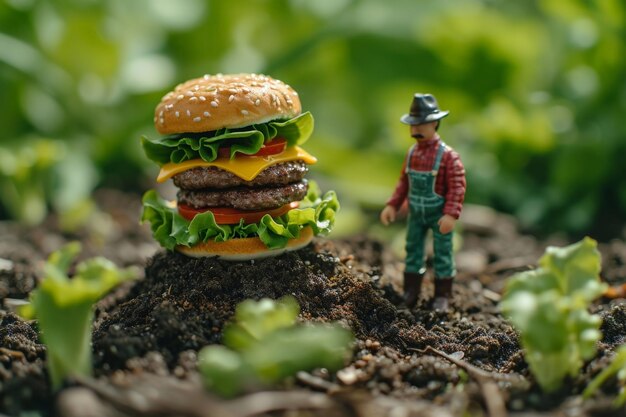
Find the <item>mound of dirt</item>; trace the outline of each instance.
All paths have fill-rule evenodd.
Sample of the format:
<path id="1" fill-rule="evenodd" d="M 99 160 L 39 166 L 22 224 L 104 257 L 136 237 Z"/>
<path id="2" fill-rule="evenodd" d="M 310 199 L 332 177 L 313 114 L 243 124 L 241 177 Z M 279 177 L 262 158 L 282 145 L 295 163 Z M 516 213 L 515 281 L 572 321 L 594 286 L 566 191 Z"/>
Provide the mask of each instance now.
<path id="1" fill-rule="evenodd" d="M 319 240 L 304 249 L 268 259 L 233 263 L 211 258 L 192 259 L 173 252 L 159 252 L 148 263 L 144 279 L 136 284 L 122 300 L 100 314 L 94 335 L 94 350 L 96 354 L 96 367 L 105 373 L 118 369 L 124 369 L 131 358 L 144 356 L 149 352 L 158 352 L 170 368 L 176 367 L 180 353 L 220 342 L 223 327 L 232 319 L 236 305 L 246 299 L 279 298 L 285 295 L 294 295 L 301 307 L 300 319 L 304 321 L 339 322 L 353 331 L 359 342 L 355 361 L 361 367 L 357 384 L 366 387 L 372 381 L 381 386 L 368 386 L 381 392 L 404 391 L 408 394 L 414 392 L 416 387 L 429 385 L 434 390 L 433 381 L 440 380 L 439 389 L 444 389 L 448 381 L 458 379 L 458 371 L 449 366 L 444 368 L 432 358 L 427 360 L 414 356 L 415 349 L 423 349 L 429 346 L 449 353 L 463 352 L 466 358 L 485 369 L 501 372 L 510 372 L 524 367 L 516 335 L 510 325 L 495 313 L 495 303 L 482 295 L 481 288 L 469 286 L 462 282 L 455 286 L 454 311 L 447 314 L 437 313 L 427 309 L 428 299 L 422 299 L 420 308 L 410 311 L 399 305 L 400 298 L 391 286 L 379 280 L 382 255 L 380 244 L 366 240 L 338 243 Z M 381 361 L 371 360 L 377 355 L 385 359 Z M 346 252 L 357 254 L 344 256 Z"/>

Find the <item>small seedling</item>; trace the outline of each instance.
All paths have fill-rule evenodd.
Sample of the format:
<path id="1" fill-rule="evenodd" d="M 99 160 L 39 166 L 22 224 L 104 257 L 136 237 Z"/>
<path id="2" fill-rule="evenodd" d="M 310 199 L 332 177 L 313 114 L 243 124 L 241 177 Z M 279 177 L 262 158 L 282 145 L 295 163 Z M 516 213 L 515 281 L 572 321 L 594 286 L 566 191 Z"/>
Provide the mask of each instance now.
<path id="1" fill-rule="evenodd" d="M 626 345 L 622 345 L 617 351 L 615 356 L 612 361 L 610 366 L 606 368 L 594 378 L 584 391 L 582 396 L 586 399 L 590 398 L 608 379 L 615 376 L 620 384 L 619 393 L 614 402 L 614 406 L 617 407 L 623 406 L 626 402 Z"/>
<path id="2" fill-rule="evenodd" d="M 562 383 L 565 376 L 574 376 L 579 372 L 585 360 L 589 359 L 595 354 L 597 342 L 601 336 L 599 329 L 601 322 L 600 316 L 590 314 L 588 310 L 589 304 L 605 290 L 606 285 L 599 281 L 600 264 L 600 255 L 596 248 L 597 244 L 592 238 L 586 238 L 579 242 L 563 248 L 549 247 L 539 262 L 539 269 L 519 273 L 512 277 L 507 284 L 501 307 L 504 314 L 509 317 L 513 324 L 520 333 L 521 341 L 529 367 L 541 387 L 547 392 L 556 390 Z"/>
<path id="3" fill-rule="evenodd" d="M 20 312 L 24 318 L 37 318 L 41 337 L 47 348 L 47 363 L 53 388 L 58 390 L 66 377 L 75 375 L 88 376 L 92 374 L 91 341 L 91 334 L 93 318 L 93 304 L 113 288 L 122 282 L 135 278 L 137 274 L 136 269 L 119 269 L 110 261 L 99 256 L 79 263 L 71 280 L 67 275 L 73 261 L 82 249 L 78 242 L 73 242 L 52 253 L 44 267 L 44 278 L 37 289 L 31 293 L 30 304 L 25 306 Z"/>
<path id="4" fill-rule="evenodd" d="M 277 301 L 265 299 L 259 301 L 247 300 L 239 304 L 236 309 L 235 321 L 224 330 L 224 346 L 209 346 L 202 349 L 199 355 L 199 365 L 206 387 L 225 397 L 231 397 L 246 390 L 274 384 L 298 372 L 321 367 L 333 370 L 341 368 L 350 352 L 353 337 L 349 331 L 337 325 L 310 324 L 306 325 L 296 325 L 295 321 L 299 312 L 299 306 L 293 297 L 286 297 Z"/>

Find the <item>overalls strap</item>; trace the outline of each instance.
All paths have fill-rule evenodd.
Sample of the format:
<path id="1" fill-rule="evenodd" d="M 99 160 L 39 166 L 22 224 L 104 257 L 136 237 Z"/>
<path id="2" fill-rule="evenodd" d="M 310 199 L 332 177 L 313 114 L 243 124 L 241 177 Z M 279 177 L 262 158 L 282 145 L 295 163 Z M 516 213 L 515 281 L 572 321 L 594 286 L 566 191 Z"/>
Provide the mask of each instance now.
<path id="1" fill-rule="evenodd" d="M 439 170 L 440 165 L 446 148 L 446 144 L 442 141 L 439 146 L 438 150 L 432 170 L 432 175 L 436 176 Z"/>
<path id="2" fill-rule="evenodd" d="M 410 163 L 414 152 L 417 145 L 415 143 L 410 149 L 407 155 L 407 158 L 405 168 L 405 173 L 408 173 L 410 169 Z"/>

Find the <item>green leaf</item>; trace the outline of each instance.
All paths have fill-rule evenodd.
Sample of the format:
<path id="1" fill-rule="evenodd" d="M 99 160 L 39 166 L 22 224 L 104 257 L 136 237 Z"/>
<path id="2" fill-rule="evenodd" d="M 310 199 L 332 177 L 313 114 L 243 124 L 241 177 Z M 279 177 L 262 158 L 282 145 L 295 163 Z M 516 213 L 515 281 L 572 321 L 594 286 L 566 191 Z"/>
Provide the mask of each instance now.
<path id="1" fill-rule="evenodd" d="M 226 327 L 224 331 L 224 342 L 227 346 L 240 351 L 248 348 L 257 342 L 264 339 L 267 335 L 281 328 L 292 326 L 295 322 L 300 310 L 299 306 L 296 300 L 290 296 L 286 296 L 277 301 L 269 299 L 263 299 L 259 301 L 249 300 L 244 301 L 237 306 L 235 316 L 235 323 Z"/>
<path id="2" fill-rule="evenodd" d="M 299 325 L 295 323 L 300 308 L 293 296 L 288 296 L 276 301 L 265 298 L 259 301 L 247 300 L 237 305 L 234 322 L 224 330 L 224 342 L 226 346 L 209 346 L 202 349 L 199 355 L 199 368 L 207 387 L 224 396 L 231 396 L 250 389 L 271 385 L 302 370 L 310 370 L 321 367 L 334 371 L 342 367 L 350 353 L 353 340 L 351 332 L 337 325 L 316 324 L 312 325 Z"/>
<path id="3" fill-rule="evenodd" d="M 234 238 L 258 237 L 269 249 L 276 249 L 285 247 L 290 239 L 298 238 L 302 229 L 308 226 L 312 228 L 314 235 L 324 235 L 330 232 L 334 224 L 335 212 L 339 210 L 340 206 L 334 191 L 330 191 L 320 197 L 318 187 L 314 182 L 310 181 L 307 195 L 298 208 L 290 211 L 281 217 L 273 217 L 266 215 L 256 224 L 219 225 L 215 221 L 213 214 L 209 211 L 195 216 L 191 222 L 181 216 L 175 208 L 158 196 L 154 190 L 147 191 L 143 197 L 143 205 L 142 222 L 149 221 L 154 238 L 164 247 L 172 250 L 178 245 L 191 246 L 199 242 L 206 242 L 210 240 L 221 242 Z"/>
<path id="4" fill-rule="evenodd" d="M 564 248 L 551 247 L 547 248 L 546 253 L 541 259 L 539 263 L 541 267 L 553 273 L 558 279 L 559 284 L 563 293 L 569 295 L 577 294 L 590 301 L 601 295 L 603 290 L 597 279 L 599 275 L 601 267 L 599 253 L 597 249 L 597 244 L 593 239 L 586 237 L 582 241 Z"/>
<path id="5" fill-rule="evenodd" d="M 209 162 L 214 161 L 218 155 L 218 149 L 223 146 L 229 146 L 231 159 L 235 157 L 236 153 L 241 153 L 250 155 L 259 151 L 265 142 L 277 137 L 284 137 L 287 141 L 287 146 L 300 145 L 307 141 L 313 132 L 314 119 L 308 111 L 296 117 L 285 121 L 273 121 L 236 129 L 220 129 L 216 131 L 199 133 L 188 133 L 168 136 L 157 139 L 151 139 L 144 136 L 141 140 L 144 151 L 148 158 L 160 165 L 168 163 L 180 163 L 188 160 L 199 159 Z"/>
<path id="6" fill-rule="evenodd" d="M 82 245 L 78 241 L 74 242 L 71 242 L 49 256 L 48 260 L 44 267 L 45 274 L 51 278 L 61 281 L 66 281 L 67 277 L 66 275 L 69 270 L 71 265 L 74 260 L 82 250 Z"/>
<path id="7" fill-rule="evenodd" d="M 53 387 L 59 389 L 64 378 L 70 375 L 90 376 L 91 372 L 91 326 L 93 319 L 92 305 L 114 287 L 122 282 L 133 279 L 137 276 L 137 271 L 131 268 L 120 270 L 111 262 L 103 258 L 93 258 L 77 264 L 75 276 L 71 279 L 65 274 L 80 251 L 80 244 L 74 242 L 65 246 L 50 256 L 44 268 L 45 276 L 38 288 L 31 293 L 31 303 L 22 313 L 28 317 L 38 319 L 41 336 L 47 348 L 48 365 Z"/>
<path id="8" fill-rule="evenodd" d="M 350 352 L 350 346 L 353 339 L 351 332 L 337 325 L 306 325 L 279 329 L 274 332 L 261 343 L 254 344 L 243 352 L 244 359 L 253 368 L 260 379 L 266 383 L 275 383 L 300 371 L 308 371 L 318 368 L 325 368 L 332 372 L 341 368 Z"/>
<path id="9" fill-rule="evenodd" d="M 588 385 L 583 392 L 583 398 L 588 399 L 610 378 L 616 376 L 621 383 L 620 394 L 616 399 L 615 404 L 617 406 L 622 406 L 626 401 L 626 389 L 623 384 L 626 380 L 626 345 L 622 345 L 618 349 L 610 365 L 597 375 Z"/>
<path id="10" fill-rule="evenodd" d="M 600 263 L 600 255 L 596 248 L 596 242 L 588 237 L 579 242 L 564 248 L 549 247 L 539 262 L 540 266 L 537 270 L 518 273 L 509 279 L 501 305 L 502 310 L 520 333 L 521 342 L 526 354 L 526 359 L 534 376 L 545 391 L 557 390 L 566 375 L 574 375 L 580 370 L 584 361 L 595 355 L 596 343 L 601 337 L 599 330 L 601 320 L 598 316 L 589 314 L 587 310 L 590 302 L 602 293 L 606 286 L 599 281 Z"/>
<path id="11" fill-rule="evenodd" d="M 198 366 L 203 378 L 204 383 L 206 388 L 219 394 L 224 397 L 231 397 L 239 393 L 247 386 L 253 386 L 256 382 L 256 378 L 252 373 L 250 367 L 245 364 L 240 354 L 220 345 L 213 345 L 203 348 L 198 355 Z"/>

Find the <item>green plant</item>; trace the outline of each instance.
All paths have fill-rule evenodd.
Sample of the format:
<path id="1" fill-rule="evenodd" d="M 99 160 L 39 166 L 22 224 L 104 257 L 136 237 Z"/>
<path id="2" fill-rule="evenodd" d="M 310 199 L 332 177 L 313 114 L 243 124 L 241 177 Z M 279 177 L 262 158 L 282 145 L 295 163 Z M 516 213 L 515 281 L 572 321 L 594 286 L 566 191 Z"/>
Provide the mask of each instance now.
<path id="1" fill-rule="evenodd" d="M 29 143 L 17 148 L 0 147 L 0 190 L 2 194 L 2 204 L 12 218 L 29 225 L 39 224 L 47 213 L 48 192 L 50 187 L 50 178 L 54 171 L 55 167 L 62 159 L 66 153 L 64 143 L 48 140 L 40 140 L 33 143 Z"/>
<path id="2" fill-rule="evenodd" d="M 285 297 L 277 301 L 265 299 L 259 301 L 247 300 L 236 306 L 235 321 L 224 329 L 224 346 L 208 346 L 202 349 L 199 355 L 199 367 L 207 387 L 223 396 L 229 397 L 251 388 L 273 384 L 301 370 L 309 370 L 319 367 L 335 370 L 341 367 L 349 353 L 353 338 L 349 331 L 337 325 L 310 324 L 306 325 L 294 325 L 299 311 L 299 306 L 293 297 Z"/>
<path id="3" fill-rule="evenodd" d="M 626 402 L 626 345 L 622 345 L 618 349 L 615 356 L 612 361 L 610 366 L 606 368 L 596 376 L 586 388 L 583 393 L 583 398 L 588 399 L 592 395 L 611 377 L 616 376 L 621 385 L 619 391 L 619 393 L 614 402 L 615 407 L 623 406 Z"/>
<path id="4" fill-rule="evenodd" d="M 38 139 L 25 139 L 16 146 L 0 146 L 0 193 L 2 197 L 0 204 L 10 217 L 26 225 L 35 225 L 42 222 L 50 209 L 60 215 L 60 227 L 65 231 L 72 231 L 87 223 L 87 207 L 92 213 L 94 204 L 90 196 L 97 180 L 92 163 L 79 147 L 71 147 L 62 141 L 40 138 Z"/>
<path id="5" fill-rule="evenodd" d="M 559 387 L 566 375 L 573 376 L 579 371 L 584 361 L 592 357 L 596 349 L 596 343 L 601 337 L 599 330 L 601 320 L 599 316 L 590 314 L 587 309 L 591 301 L 603 293 L 605 285 L 599 281 L 600 257 L 595 240 L 588 237 L 577 243 L 563 248 L 549 247 L 539 262 L 539 269 L 516 274 L 508 281 L 501 306 L 503 313 L 508 316 L 519 332 L 526 359 L 534 376 L 545 391 L 552 391 Z"/>
<path id="6" fill-rule="evenodd" d="M 92 367 L 90 341 L 93 318 L 93 304 L 109 291 L 122 282 L 132 279 L 138 275 L 133 268 L 119 269 L 107 259 L 98 257 L 81 262 L 76 266 L 76 272 L 71 280 L 66 274 L 81 249 L 80 243 L 73 241 L 50 255 L 44 267 L 44 278 L 37 289 L 31 293 L 30 304 L 25 306 L 20 312 L 24 318 L 37 318 L 41 337 L 47 348 L 47 362 L 53 388 L 58 389 L 65 378 L 71 375 L 80 375 L 87 376 L 91 374 Z"/>

